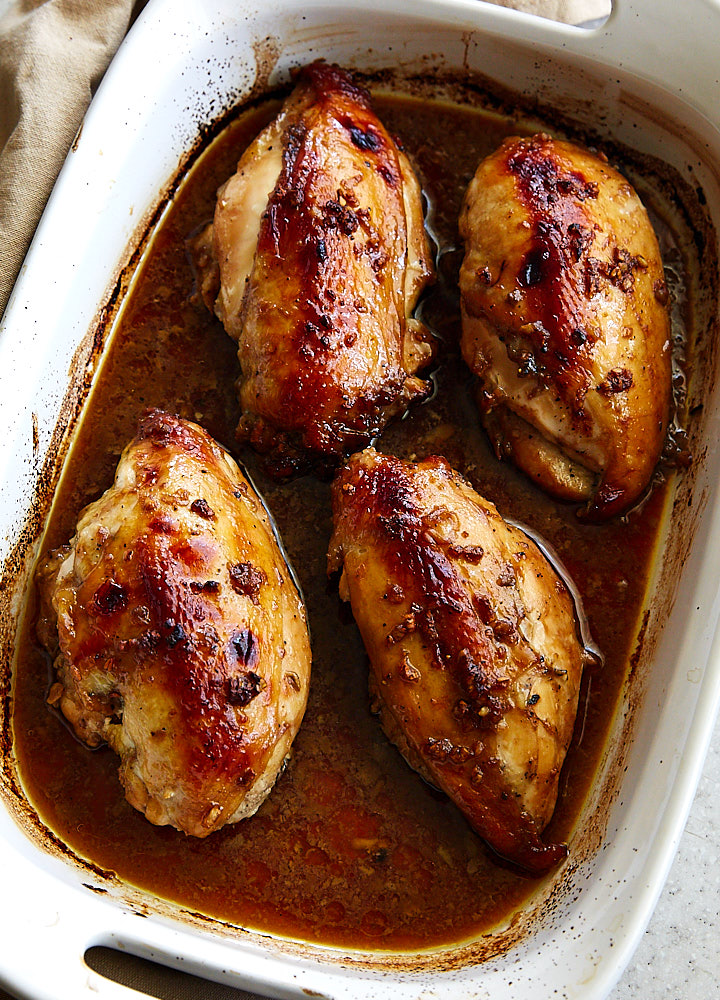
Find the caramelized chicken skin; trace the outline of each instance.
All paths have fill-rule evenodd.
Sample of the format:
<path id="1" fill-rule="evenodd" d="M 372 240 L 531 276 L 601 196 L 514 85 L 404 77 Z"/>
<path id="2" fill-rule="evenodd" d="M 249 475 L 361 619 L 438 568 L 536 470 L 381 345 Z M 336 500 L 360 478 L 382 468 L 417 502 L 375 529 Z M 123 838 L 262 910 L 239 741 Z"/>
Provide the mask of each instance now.
<path id="1" fill-rule="evenodd" d="M 310 648 L 304 605 L 262 502 L 231 457 L 198 426 L 156 410 L 142 417 L 138 434 L 121 456 L 113 487 L 83 511 L 72 542 L 49 555 L 39 572 L 46 642 L 56 655 L 57 680 L 48 699 L 58 705 L 80 738 L 92 747 L 106 740 L 121 757 L 120 776 L 128 801 L 156 825 L 168 824 L 198 837 L 252 814 L 268 794 L 289 751 L 305 710 L 310 672 Z"/>
<path id="2" fill-rule="evenodd" d="M 573 732 L 584 653 L 577 636 L 575 610 L 567 588 L 534 543 L 518 529 L 511 526 L 440 457 L 413 464 L 368 449 L 352 458 L 333 484 L 334 533 L 329 552 L 329 571 L 341 570 L 340 593 L 351 605 L 371 662 L 370 688 L 385 731 L 413 768 L 445 791 L 497 854 L 534 874 L 542 874 L 566 855 L 564 844 L 544 844 L 540 835 L 554 811 L 560 770 Z"/>
<path id="3" fill-rule="evenodd" d="M 602 158 L 576 146 L 542 134 L 527 138 L 510 138 L 481 163 L 467 191 L 459 223 L 466 250 L 460 276 L 463 316 L 462 349 L 466 362 L 481 379 L 480 403 L 484 421 L 499 455 L 508 455 L 549 493 L 559 498 L 587 502 L 583 516 L 597 522 L 627 509 L 645 490 L 661 452 L 668 423 L 671 389 L 671 352 L 667 289 L 657 240 L 644 207 L 630 184 Z"/>
<path id="4" fill-rule="evenodd" d="M 389 419 L 429 393 L 429 385 L 416 374 L 432 357 L 429 332 L 411 315 L 421 291 L 431 276 L 432 268 L 424 225 L 419 184 L 407 159 L 373 112 L 368 93 L 337 67 L 318 62 L 306 67 L 278 117 L 260 134 L 241 157 L 236 174 L 219 190 L 212 231 L 202 234 L 197 250 L 205 302 L 213 302 L 212 258 L 218 263 L 219 291 L 213 307 L 230 335 L 237 340 L 241 370 L 239 393 L 243 414 L 238 433 L 261 452 L 269 452 L 268 470 L 283 476 L 309 459 L 317 465 L 332 465 L 339 457 L 366 444 L 381 431 Z"/>

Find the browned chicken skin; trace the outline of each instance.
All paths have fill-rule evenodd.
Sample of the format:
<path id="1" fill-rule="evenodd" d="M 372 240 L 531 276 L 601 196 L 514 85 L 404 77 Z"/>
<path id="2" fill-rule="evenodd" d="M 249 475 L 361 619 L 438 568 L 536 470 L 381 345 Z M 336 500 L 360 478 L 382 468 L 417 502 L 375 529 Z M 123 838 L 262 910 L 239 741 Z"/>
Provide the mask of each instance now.
<path id="1" fill-rule="evenodd" d="M 158 411 L 151 411 L 142 419 L 137 437 L 123 452 L 112 488 L 82 512 L 73 541 L 49 555 L 39 571 L 46 643 L 56 654 L 57 680 L 48 699 L 59 706 L 81 739 L 93 747 L 106 740 L 121 757 L 120 776 L 129 802 L 155 824 L 169 824 L 199 838 L 253 813 L 271 789 L 300 724 L 306 704 L 310 669 L 310 648 L 304 606 L 262 502 L 233 460 L 198 426 Z"/>
<path id="2" fill-rule="evenodd" d="M 433 270 L 424 228 L 419 184 L 408 161 L 373 112 L 368 93 L 339 68 L 319 62 L 305 68 L 280 114 L 244 152 L 235 175 L 219 190 L 212 234 L 206 232 L 197 245 L 204 298 L 212 303 L 216 289 L 209 278 L 213 255 L 219 267 L 219 293 L 213 307 L 230 335 L 237 340 L 240 365 L 239 395 L 243 413 L 238 433 L 260 451 L 269 453 L 268 470 L 282 476 L 308 461 L 331 467 L 341 456 L 365 445 L 413 400 L 425 398 L 430 386 L 415 374 L 432 358 L 429 333 L 410 315 Z"/>
<path id="3" fill-rule="evenodd" d="M 576 628 L 575 607 L 567 588 L 535 544 L 521 530 L 511 526 L 440 457 L 413 464 L 366 449 L 341 470 L 333 486 L 334 533 L 329 552 L 329 571 L 341 569 L 340 594 L 350 602 L 371 662 L 371 689 L 386 733 L 416 770 L 445 791 L 499 856 L 534 874 L 542 874 L 566 855 L 564 844 L 544 844 L 540 835 L 554 811 L 561 767 L 572 735 L 584 657 Z"/>
<path id="4" fill-rule="evenodd" d="M 600 521 L 627 509 L 645 490 L 662 450 L 668 422 L 671 390 L 671 353 L 668 296 L 658 244 L 646 212 L 632 186 L 599 156 L 542 134 L 529 138 L 510 138 L 480 164 L 466 194 L 459 225 L 466 249 L 460 277 L 463 313 L 462 353 L 480 379 L 483 419 L 500 455 L 508 455 L 554 497 L 587 502 L 583 517 Z"/>

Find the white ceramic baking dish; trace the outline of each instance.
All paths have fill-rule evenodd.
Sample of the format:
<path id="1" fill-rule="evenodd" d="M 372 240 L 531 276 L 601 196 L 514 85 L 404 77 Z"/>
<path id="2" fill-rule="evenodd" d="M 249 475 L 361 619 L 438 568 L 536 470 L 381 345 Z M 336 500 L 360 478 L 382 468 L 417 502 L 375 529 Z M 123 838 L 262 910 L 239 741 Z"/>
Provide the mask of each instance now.
<path id="1" fill-rule="evenodd" d="M 591 30 L 564 26 L 471 0 L 287 0 L 257 6 L 249 0 L 151 0 L 107 73 L 56 186 L 0 328 L 3 433 L 0 442 L 0 556 L 5 562 L 1 626 L 5 659 L 0 667 L 0 871 L 2 875 L 0 983 L 33 1000 L 80 1000 L 82 996 L 127 997 L 131 992 L 96 975 L 83 960 L 88 947 L 104 944 L 273 997 L 383 998 L 599 998 L 607 995 L 632 953 L 660 892 L 690 805 L 720 698 L 720 647 L 715 636 L 720 597 L 714 553 L 720 549 L 720 386 L 714 387 L 716 340 L 712 295 L 705 301 L 703 345 L 692 393 L 703 408 L 693 433 L 694 466 L 681 480 L 667 512 L 667 529 L 650 590 L 644 634 L 597 780 L 571 840 L 571 861 L 510 928 L 499 929 L 495 958 L 483 962 L 478 944 L 421 954 L 385 956 L 307 946 L 203 921 L 109 878 L 74 859 L 37 823 L 17 781 L 10 740 L 11 672 L 15 627 L 47 505 L 46 486 L 52 483 L 101 347 L 94 335 L 123 267 L 204 126 L 260 86 L 286 79 L 288 68 L 321 56 L 350 67 L 431 73 L 435 67 L 477 71 L 506 88 L 533 95 L 602 135 L 664 160 L 700 189 L 710 219 L 720 228 L 720 82 L 716 71 L 720 8 L 710 0 L 686 0 L 681 12 L 673 0 L 618 0 L 607 24 Z M 708 246 L 705 258 L 714 267 L 716 248 Z M 707 288 L 715 288 L 715 273 L 706 274 Z"/>

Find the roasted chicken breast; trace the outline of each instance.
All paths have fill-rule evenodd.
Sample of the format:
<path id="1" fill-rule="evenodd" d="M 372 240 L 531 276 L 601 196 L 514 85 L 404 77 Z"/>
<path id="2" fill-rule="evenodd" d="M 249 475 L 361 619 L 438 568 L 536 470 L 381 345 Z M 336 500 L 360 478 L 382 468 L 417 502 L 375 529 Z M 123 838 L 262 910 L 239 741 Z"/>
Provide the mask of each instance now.
<path id="1" fill-rule="evenodd" d="M 199 838 L 253 813 L 271 790 L 300 724 L 307 701 L 311 656 L 304 604 L 260 498 L 230 456 L 199 426 L 155 410 L 142 417 L 138 434 L 121 456 L 113 487 L 83 511 L 71 543 L 49 554 L 39 571 L 44 640 L 54 654 L 57 677 L 48 699 L 60 708 L 81 740 L 94 747 L 105 740 L 121 756 L 120 775 L 128 801 L 156 825 L 168 824 Z"/>
<path id="2" fill-rule="evenodd" d="M 308 463 L 324 468 L 372 440 L 395 414 L 429 393 L 431 385 L 416 375 L 432 358 L 431 335 L 411 314 L 432 272 L 419 184 L 410 164 L 372 110 L 369 94 L 340 68 L 318 62 L 306 67 L 279 115 L 244 152 L 236 172 L 219 191 L 212 229 L 198 238 L 197 253 L 203 295 L 237 343 L 241 374 L 238 385 L 242 412 L 239 435 L 268 456 L 268 471 L 283 476 Z M 212 280 L 213 260 L 218 268 L 219 293 Z"/>
<path id="3" fill-rule="evenodd" d="M 532 874 L 542 874 L 566 855 L 565 845 L 542 842 L 541 835 L 555 808 L 560 772 L 573 730 L 585 652 L 578 636 L 574 603 L 566 586 L 536 545 L 522 531 L 507 524 L 492 505 L 477 494 L 442 458 L 431 458 L 414 465 L 369 449 L 352 457 L 333 485 L 334 532 L 329 551 L 329 571 L 341 570 L 340 595 L 350 602 L 370 660 L 370 690 L 386 733 L 416 770 L 444 790 L 498 855 Z"/>
<path id="4" fill-rule="evenodd" d="M 667 289 L 657 240 L 646 211 L 631 185 L 601 157 L 572 144 L 541 134 L 528 138 L 510 138 L 480 164 L 467 192 L 459 221 L 466 253 L 460 273 L 463 320 L 462 347 L 464 358 L 481 383 L 480 404 L 485 424 L 499 456 L 509 456 L 548 493 L 563 499 L 586 502 L 582 515 L 597 522 L 628 509 L 646 489 L 664 445 L 671 398 L 671 343 Z"/>

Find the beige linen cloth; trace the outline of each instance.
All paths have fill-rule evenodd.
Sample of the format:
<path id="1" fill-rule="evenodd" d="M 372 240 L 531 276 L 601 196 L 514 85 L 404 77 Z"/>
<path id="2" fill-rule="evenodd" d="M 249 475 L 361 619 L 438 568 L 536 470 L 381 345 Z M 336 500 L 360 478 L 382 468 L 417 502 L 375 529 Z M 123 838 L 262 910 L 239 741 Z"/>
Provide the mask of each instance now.
<path id="1" fill-rule="evenodd" d="M 50 191 L 94 92 L 129 25 L 133 0 L 17 0 L 9 5 L 0 0 L 0 42 L 0 316 L 2 313 Z"/>
<path id="2" fill-rule="evenodd" d="M 0 316 L 3 312 L 49 194 L 93 94 L 128 27 L 146 0 L 0 0 Z M 253 995 L 103 949 L 93 949 L 87 958 L 96 971 L 152 997 L 182 1000 L 253 1000 Z M 611 0 L 493 0 L 505 6 L 575 24 L 607 16 Z M 8 995 L 0 989 L 0 1000 L 8 1000 Z M 0 979 L 2 975 L 2 958 L 0 954 Z"/>

